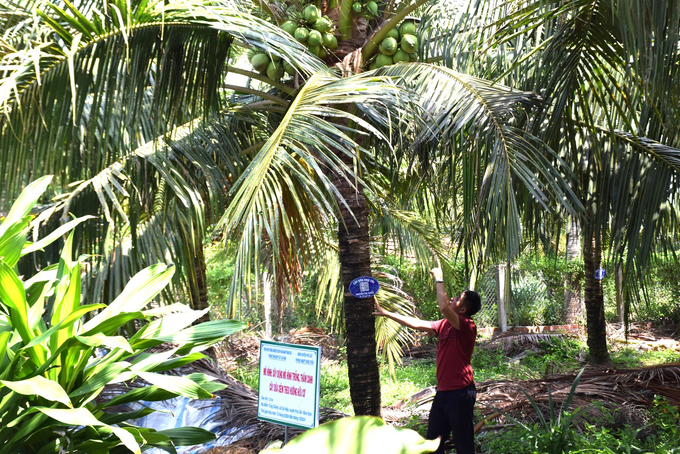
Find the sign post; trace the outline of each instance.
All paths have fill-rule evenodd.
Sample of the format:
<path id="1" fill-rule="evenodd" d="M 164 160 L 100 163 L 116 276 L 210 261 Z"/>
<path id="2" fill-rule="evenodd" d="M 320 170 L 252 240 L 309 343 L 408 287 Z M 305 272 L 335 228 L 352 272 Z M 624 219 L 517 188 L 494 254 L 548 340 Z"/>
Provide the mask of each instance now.
<path id="1" fill-rule="evenodd" d="M 258 410 L 258 419 L 270 422 L 303 429 L 318 427 L 319 415 L 320 370 L 321 347 L 289 344 L 260 340 L 260 347 Z"/>

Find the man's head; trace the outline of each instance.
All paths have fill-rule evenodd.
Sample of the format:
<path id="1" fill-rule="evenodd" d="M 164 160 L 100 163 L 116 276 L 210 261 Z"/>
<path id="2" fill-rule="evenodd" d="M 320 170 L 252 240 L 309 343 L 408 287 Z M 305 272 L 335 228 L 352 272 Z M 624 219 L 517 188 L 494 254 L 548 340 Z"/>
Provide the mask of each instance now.
<path id="1" fill-rule="evenodd" d="M 451 298 L 451 303 L 455 311 L 459 314 L 467 317 L 471 317 L 477 313 L 481 308 L 481 298 L 478 293 L 470 290 L 466 290 L 457 297 Z"/>

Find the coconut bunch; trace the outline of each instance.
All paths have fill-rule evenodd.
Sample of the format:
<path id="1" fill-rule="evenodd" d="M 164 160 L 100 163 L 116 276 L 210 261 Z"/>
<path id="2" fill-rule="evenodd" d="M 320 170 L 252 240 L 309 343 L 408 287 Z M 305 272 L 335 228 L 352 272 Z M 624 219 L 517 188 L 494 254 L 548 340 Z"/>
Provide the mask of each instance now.
<path id="1" fill-rule="evenodd" d="M 372 19 L 378 17 L 378 3 L 372 0 L 364 3 L 357 1 L 352 4 L 353 10 L 357 15 L 365 17 L 368 19 Z"/>
<path id="2" fill-rule="evenodd" d="M 391 29 L 387 35 L 378 46 L 379 53 L 370 65 L 369 69 L 374 69 L 402 62 L 418 61 L 418 40 L 416 36 L 417 25 L 411 20 L 405 20 L 397 27 Z"/>
<path id="3" fill-rule="evenodd" d="M 313 4 L 306 4 L 300 13 L 294 9 L 290 10 L 292 13 L 288 20 L 281 25 L 281 28 L 288 32 L 298 41 L 302 43 L 315 55 L 321 58 L 325 58 L 329 52 L 338 47 L 338 42 L 333 29 L 334 23 L 326 16 L 322 16 L 318 7 Z"/>
<path id="4" fill-rule="evenodd" d="M 281 24 L 281 28 L 307 47 L 313 54 L 324 59 L 332 50 L 338 48 L 338 41 L 334 33 L 334 23 L 326 16 L 322 16 L 318 7 L 313 4 L 306 4 L 301 8 L 295 4 L 286 10 L 287 20 Z M 276 82 L 286 74 L 294 76 L 296 71 L 294 67 L 277 56 L 267 54 L 257 50 L 250 50 L 247 55 L 255 71 L 260 72 Z"/>

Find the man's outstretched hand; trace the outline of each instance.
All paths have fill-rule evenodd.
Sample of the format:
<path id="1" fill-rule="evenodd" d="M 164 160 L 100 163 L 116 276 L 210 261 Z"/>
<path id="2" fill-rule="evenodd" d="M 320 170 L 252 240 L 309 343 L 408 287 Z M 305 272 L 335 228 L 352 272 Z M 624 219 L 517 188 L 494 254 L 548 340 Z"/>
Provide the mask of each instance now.
<path id="1" fill-rule="evenodd" d="M 379 316 L 385 316 L 387 315 L 385 310 L 381 308 L 381 307 L 377 301 L 376 299 L 375 304 L 376 308 L 372 315 Z"/>
<path id="2" fill-rule="evenodd" d="M 430 272 L 435 281 L 443 281 L 443 273 L 441 268 L 439 267 L 435 267 L 437 268 L 433 268 Z"/>

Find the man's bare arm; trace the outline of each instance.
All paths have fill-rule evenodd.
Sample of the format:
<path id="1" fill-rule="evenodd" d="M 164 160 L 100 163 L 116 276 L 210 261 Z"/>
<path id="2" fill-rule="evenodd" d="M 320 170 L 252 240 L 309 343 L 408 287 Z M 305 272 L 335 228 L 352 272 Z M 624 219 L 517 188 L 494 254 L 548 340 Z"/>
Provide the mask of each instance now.
<path id="1" fill-rule="evenodd" d="M 430 334 L 435 334 L 430 322 L 414 317 L 406 316 L 382 309 L 376 300 L 376 310 L 372 315 L 380 316 L 384 316 L 396 321 L 400 324 L 409 328 L 429 333 Z"/>
<path id="2" fill-rule="evenodd" d="M 437 300 L 440 311 L 453 327 L 459 330 L 460 328 L 460 321 L 458 315 L 451 306 L 450 300 L 445 288 L 443 281 L 443 273 L 441 268 L 433 268 L 431 273 L 436 282 L 437 296 Z"/>

